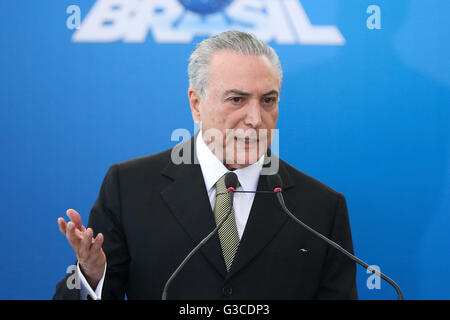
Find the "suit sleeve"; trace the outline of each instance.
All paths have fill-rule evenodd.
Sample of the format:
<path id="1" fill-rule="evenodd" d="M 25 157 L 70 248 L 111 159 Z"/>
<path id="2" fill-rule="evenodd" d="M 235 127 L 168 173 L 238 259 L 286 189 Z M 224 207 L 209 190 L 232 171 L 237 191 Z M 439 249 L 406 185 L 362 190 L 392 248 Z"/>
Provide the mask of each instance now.
<path id="1" fill-rule="evenodd" d="M 322 273 L 321 281 L 317 297 L 317 299 L 358 299 L 356 284 L 356 264 L 343 254 L 333 247 L 329 246 L 325 263 Z M 342 194 L 338 194 L 334 220 L 331 232 L 331 239 L 349 252 L 353 254 L 353 245 L 347 207 L 345 198 Z"/>
<path id="2" fill-rule="evenodd" d="M 103 249 L 105 253 L 107 262 L 107 266 L 101 295 L 102 299 L 123 299 L 125 295 L 125 290 L 128 277 L 129 264 L 130 260 L 128 252 L 128 248 L 122 223 L 119 172 L 119 167 L 116 165 L 110 167 L 103 181 L 99 195 L 90 213 L 88 226 L 94 230 L 94 234 L 102 233 L 104 237 Z M 57 284 L 54 299 L 80 299 L 80 289 L 69 289 L 66 284 L 67 277 Z"/>

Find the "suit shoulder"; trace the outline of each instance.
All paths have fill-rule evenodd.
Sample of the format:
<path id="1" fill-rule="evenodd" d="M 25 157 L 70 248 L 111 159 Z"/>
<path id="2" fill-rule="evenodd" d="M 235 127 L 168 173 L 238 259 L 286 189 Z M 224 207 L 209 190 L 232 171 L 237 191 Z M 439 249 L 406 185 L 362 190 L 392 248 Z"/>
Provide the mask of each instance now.
<path id="1" fill-rule="evenodd" d="M 335 198 L 344 197 L 344 195 L 317 179 L 299 170 L 288 163 L 281 159 L 280 160 L 280 170 L 285 170 L 285 176 L 289 177 L 289 180 L 293 183 L 301 187 L 301 189 L 306 189 L 313 192 L 318 192 L 331 197 Z"/>
<path id="2" fill-rule="evenodd" d="M 170 160 L 171 154 L 172 149 L 168 149 L 157 153 L 139 157 L 131 159 L 121 162 L 114 164 L 110 167 L 116 167 L 121 172 L 130 172 L 136 171 L 140 172 L 151 171 L 161 171 L 167 164 Z"/>

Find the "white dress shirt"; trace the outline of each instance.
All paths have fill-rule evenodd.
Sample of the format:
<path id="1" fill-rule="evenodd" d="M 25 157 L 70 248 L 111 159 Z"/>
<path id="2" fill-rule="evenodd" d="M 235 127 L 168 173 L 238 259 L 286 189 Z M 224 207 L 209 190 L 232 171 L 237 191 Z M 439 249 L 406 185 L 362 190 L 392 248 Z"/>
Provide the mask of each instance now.
<path id="1" fill-rule="evenodd" d="M 196 147 L 197 157 L 201 168 L 212 209 L 214 212 L 215 200 L 215 184 L 223 175 L 230 171 L 224 165 L 211 151 L 204 142 L 199 132 L 196 141 Z M 253 193 L 235 193 L 233 205 L 234 209 L 237 228 L 240 240 L 241 239 L 247 222 L 255 194 Z M 251 165 L 244 168 L 234 170 L 233 172 L 237 175 L 240 185 L 237 189 L 237 191 L 256 191 L 260 174 L 264 161 L 264 155 L 258 161 Z"/>
<path id="2" fill-rule="evenodd" d="M 230 171 L 224 165 L 211 151 L 204 142 L 200 131 L 196 139 L 196 150 L 197 156 L 201 169 L 212 210 L 214 212 L 215 200 L 216 196 L 215 187 L 216 182 L 225 174 Z M 255 194 L 253 193 L 235 193 L 233 205 L 235 213 L 235 218 L 239 237 L 241 240 L 250 212 Z M 257 162 L 244 168 L 234 170 L 238 178 L 240 185 L 236 191 L 256 191 L 259 180 L 260 173 L 264 162 L 264 155 Z M 106 264 L 103 276 L 96 288 L 95 291 L 91 288 L 82 273 L 77 263 L 77 272 L 80 280 L 81 290 L 81 299 L 86 300 L 88 295 L 95 300 L 101 299 L 102 288 L 106 271 Z"/>
<path id="3" fill-rule="evenodd" d="M 80 281 L 80 291 L 81 299 L 86 301 L 89 295 L 92 300 L 99 300 L 101 299 L 101 295 L 103 284 L 105 278 L 106 268 L 107 263 L 105 263 L 105 266 L 103 275 L 96 288 L 95 291 L 91 288 L 81 271 L 80 266 L 78 261 L 77 263 L 77 267 L 76 271 Z"/>

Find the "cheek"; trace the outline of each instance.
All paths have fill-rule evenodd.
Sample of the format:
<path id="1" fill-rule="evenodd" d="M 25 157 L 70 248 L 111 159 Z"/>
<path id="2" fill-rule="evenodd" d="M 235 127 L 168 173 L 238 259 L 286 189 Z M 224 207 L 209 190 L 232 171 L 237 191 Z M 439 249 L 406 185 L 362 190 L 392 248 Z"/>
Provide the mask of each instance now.
<path id="1" fill-rule="evenodd" d="M 220 115 L 222 121 L 221 123 L 223 128 L 228 129 L 234 129 L 238 127 L 240 122 L 244 119 L 245 115 L 239 110 L 236 110 L 224 109 L 223 113 L 221 114 Z"/>
<path id="2" fill-rule="evenodd" d="M 275 129 L 277 124 L 278 118 L 278 107 L 268 112 L 264 112 L 262 115 L 263 126 L 267 129 Z"/>
<path id="3" fill-rule="evenodd" d="M 210 93 L 211 95 L 201 102 L 200 109 L 200 117 L 203 124 L 210 128 L 222 129 L 226 120 L 226 109 L 217 101 L 217 97 L 212 93 Z"/>
<path id="4" fill-rule="evenodd" d="M 200 110 L 200 119 L 203 125 L 209 128 L 215 128 L 217 125 L 218 116 L 217 113 L 217 109 L 211 104 L 210 104 L 206 101 L 201 105 Z"/>

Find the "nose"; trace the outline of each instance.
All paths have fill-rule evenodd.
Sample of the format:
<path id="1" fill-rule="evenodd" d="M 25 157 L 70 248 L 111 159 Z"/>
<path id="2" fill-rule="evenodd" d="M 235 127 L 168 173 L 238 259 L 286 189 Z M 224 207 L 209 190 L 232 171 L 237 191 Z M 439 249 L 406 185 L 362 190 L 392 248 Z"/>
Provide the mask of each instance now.
<path id="1" fill-rule="evenodd" d="M 259 103 L 255 101 L 253 101 L 247 105 L 246 115 L 244 121 L 245 125 L 251 128 L 258 128 L 262 125 L 261 111 Z"/>

